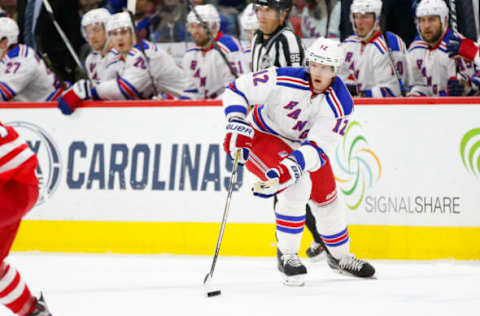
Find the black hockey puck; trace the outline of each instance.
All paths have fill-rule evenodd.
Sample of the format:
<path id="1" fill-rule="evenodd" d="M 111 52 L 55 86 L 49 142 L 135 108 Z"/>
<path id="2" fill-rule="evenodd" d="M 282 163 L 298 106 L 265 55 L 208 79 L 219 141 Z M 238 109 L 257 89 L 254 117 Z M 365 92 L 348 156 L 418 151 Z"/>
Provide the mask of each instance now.
<path id="1" fill-rule="evenodd" d="M 221 291 L 219 290 L 214 290 L 216 291 L 211 291 L 207 292 L 207 296 L 210 297 L 217 296 L 221 294 Z"/>

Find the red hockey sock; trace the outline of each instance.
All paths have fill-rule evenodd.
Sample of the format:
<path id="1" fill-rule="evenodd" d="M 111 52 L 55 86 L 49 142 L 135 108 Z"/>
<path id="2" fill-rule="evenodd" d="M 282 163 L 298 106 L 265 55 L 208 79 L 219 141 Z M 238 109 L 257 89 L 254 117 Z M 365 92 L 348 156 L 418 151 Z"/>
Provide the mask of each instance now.
<path id="1" fill-rule="evenodd" d="M 32 296 L 28 287 L 16 269 L 6 263 L 2 263 L 0 267 L 0 302 L 14 313 L 20 316 L 25 316 L 32 312 L 35 306 L 36 298 Z"/>

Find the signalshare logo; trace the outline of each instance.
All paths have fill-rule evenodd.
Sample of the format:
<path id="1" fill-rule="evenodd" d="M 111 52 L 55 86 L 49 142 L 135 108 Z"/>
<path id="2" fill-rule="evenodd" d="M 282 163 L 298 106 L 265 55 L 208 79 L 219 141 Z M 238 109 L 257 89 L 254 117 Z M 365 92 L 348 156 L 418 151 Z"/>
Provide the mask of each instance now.
<path id="1" fill-rule="evenodd" d="M 21 136 L 28 144 L 30 148 L 34 151 L 38 158 L 39 163 L 36 172 L 37 177 L 39 181 L 39 197 L 37 205 L 43 204 L 46 200 L 52 196 L 60 183 L 60 179 L 62 166 L 60 153 L 51 136 L 44 130 L 40 127 L 29 122 L 17 121 L 6 123 L 15 128 Z"/>
<path id="2" fill-rule="evenodd" d="M 468 172 L 472 172 L 477 177 L 480 173 L 480 128 L 476 128 L 467 132 L 463 137 L 461 141 L 460 148 L 460 152 L 463 163 Z"/>
<path id="3" fill-rule="evenodd" d="M 373 186 L 380 178 L 382 173 L 382 167 L 379 159 L 375 152 L 370 149 L 367 140 L 362 134 L 362 128 L 359 122 L 353 121 L 348 126 L 344 134 L 343 142 L 337 146 L 335 161 L 335 177 L 341 190 L 344 194 L 347 207 L 352 210 L 358 209 L 364 200 L 366 189 Z"/>

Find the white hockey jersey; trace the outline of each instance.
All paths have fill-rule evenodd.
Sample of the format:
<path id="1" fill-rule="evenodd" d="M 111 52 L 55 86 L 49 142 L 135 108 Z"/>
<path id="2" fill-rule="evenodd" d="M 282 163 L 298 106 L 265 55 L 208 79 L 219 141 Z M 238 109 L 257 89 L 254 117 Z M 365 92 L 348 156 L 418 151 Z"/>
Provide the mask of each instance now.
<path id="1" fill-rule="evenodd" d="M 331 9 L 330 16 L 328 13 L 327 1 L 323 1 L 317 2 L 317 9 L 321 13 L 318 19 L 310 14 L 308 6 L 305 6 L 301 14 L 301 27 L 303 38 L 311 38 L 326 37 L 333 38 L 340 37 L 340 31 L 339 27 L 340 23 L 340 16 L 341 4 L 339 0 L 330 0 Z"/>
<path id="2" fill-rule="evenodd" d="M 447 96 L 447 82 L 450 77 L 457 77 L 457 73 L 461 77 L 467 81 L 469 85 L 465 91 L 466 95 L 476 95 L 479 91 L 477 84 L 479 83 L 478 77 L 479 73 L 475 74 L 475 68 L 473 63 L 460 59 L 450 59 L 447 52 L 447 44 L 453 33 L 453 31 L 449 29 L 439 43 L 435 47 L 430 47 L 427 42 L 423 41 L 420 36 L 416 37 L 409 47 L 408 54 L 410 81 L 409 79 L 410 87 L 408 95 L 415 96 Z M 456 33 L 457 36 L 464 37 L 457 33 Z"/>
<path id="3" fill-rule="evenodd" d="M 11 47 L 6 54 L 0 61 L 0 101 L 21 101 L 25 102 L 54 101 L 60 96 L 64 89 L 56 77 L 47 67 L 43 61 L 32 48 L 22 44 L 18 44 Z"/>
<path id="4" fill-rule="evenodd" d="M 244 74 L 248 73 L 253 71 L 252 64 L 252 51 L 251 46 L 249 46 L 242 52 L 241 67 L 241 73 Z"/>
<path id="5" fill-rule="evenodd" d="M 116 50 L 112 49 L 103 56 L 100 52 L 96 51 L 91 52 L 87 57 L 85 63 L 87 70 L 89 78 L 96 84 L 106 80 L 113 79 L 117 77 L 123 67 L 124 60 L 120 54 Z"/>
<path id="6" fill-rule="evenodd" d="M 372 36 L 368 42 L 363 42 L 360 37 L 354 35 L 349 37 L 342 42 L 342 46 L 345 54 L 345 63 L 339 68 L 339 74 L 347 84 L 356 85 L 357 91 L 367 97 L 382 97 L 401 96 L 401 87 L 395 74 L 389 54 L 387 46 L 381 32 L 379 31 Z M 406 45 L 400 37 L 390 32 L 386 32 L 389 46 L 392 51 L 392 57 L 396 66 L 397 72 L 401 79 L 403 87 L 406 87 L 408 65 L 407 67 Z"/>
<path id="7" fill-rule="evenodd" d="M 251 123 L 256 130 L 280 137 L 294 149 L 299 149 L 303 155 L 304 165 L 304 170 L 313 171 L 321 167 L 323 161 L 321 154 L 333 154 L 337 143 L 342 139 L 354 107 L 353 100 L 346 87 L 340 78 L 336 77 L 331 85 L 323 94 L 313 95 L 310 86 L 309 76 L 304 67 L 286 67 L 284 68 L 270 68 L 260 72 L 243 75 L 228 86 L 222 98 L 224 110 L 227 119 L 234 117 L 246 117 L 248 108 L 257 104 L 252 112 Z"/>
<path id="8" fill-rule="evenodd" d="M 96 99 L 109 100 L 138 99 L 150 99 L 154 94 L 152 83 L 145 60 L 144 56 L 137 43 L 128 53 L 124 59 L 123 67 L 119 71 L 118 76 L 114 79 L 103 81 L 96 86 L 93 94 Z M 179 96 L 185 88 L 186 81 L 183 71 L 177 66 L 172 57 L 162 50 L 155 44 L 147 41 L 143 41 L 145 53 L 149 58 L 149 64 L 155 84 L 159 92 L 164 92 Z M 111 72 L 110 67 L 119 67 L 113 62 L 107 63 L 106 72 Z"/>
<path id="9" fill-rule="evenodd" d="M 225 86 L 235 78 L 219 52 L 213 45 L 207 50 L 197 46 L 191 48 L 186 51 L 182 60 L 182 66 L 188 81 L 187 87 L 182 96 L 183 99 L 216 99 L 223 93 Z M 231 36 L 224 35 L 220 31 L 216 37 L 216 42 L 237 74 L 239 75 L 243 72 L 242 61 L 242 50 L 239 41 Z"/>

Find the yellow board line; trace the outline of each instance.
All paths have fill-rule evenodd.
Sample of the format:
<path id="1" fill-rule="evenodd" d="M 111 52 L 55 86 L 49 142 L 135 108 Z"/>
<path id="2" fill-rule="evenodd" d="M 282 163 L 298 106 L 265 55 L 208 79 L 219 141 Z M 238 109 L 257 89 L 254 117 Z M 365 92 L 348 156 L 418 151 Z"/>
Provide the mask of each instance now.
<path id="1" fill-rule="evenodd" d="M 27 251 L 34 250 L 50 252 L 114 253 L 137 254 L 151 254 L 166 253 L 177 254 L 210 255 L 214 253 L 220 223 L 168 222 L 129 222 L 51 221 L 25 220 L 22 224 L 12 250 L 19 251 Z M 451 258 L 468 260 L 480 258 L 480 227 L 423 227 L 376 225 L 350 225 L 351 251 L 359 257 L 375 259 L 430 259 Z M 275 224 L 241 223 L 227 223 L 221 250 L 221 255 L 234 256 L 275 256 Z M 309 245 L 312 239 L 310 234 L 306 228 L 302 241 L 300 256 L 304 255 L 304 251 Z"/>

